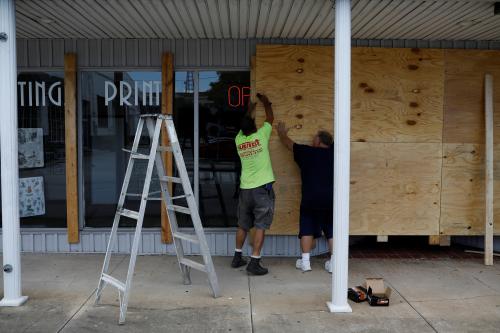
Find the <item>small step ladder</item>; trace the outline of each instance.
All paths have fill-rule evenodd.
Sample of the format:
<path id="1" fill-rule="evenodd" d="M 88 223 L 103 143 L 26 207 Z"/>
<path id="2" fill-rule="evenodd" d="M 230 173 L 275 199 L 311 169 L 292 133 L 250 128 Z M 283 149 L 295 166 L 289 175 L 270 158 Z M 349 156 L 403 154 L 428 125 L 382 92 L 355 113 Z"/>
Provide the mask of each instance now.
<path id="1" fill-rule="evenodd" d="M 147 201 L 160 198 L 151 197 L 150 186 L 154 167 L 156 166 L 163 200 L 167 211 L 176 252 L 184 284 L 191 284 L 190 269 L 193 268 L 207 273 L 210 286 L 214 297 L 219 297 L 219 290 L 218 281 L 202 225 L 175 129 L 171 115 L 148 114 L 140 117 L 132 147 L 130 151 L 130 156 L 109 240 L 101 274 L 96 294 L 96 305 L 99 302 L 104 286 L 109 285 L 118 288 L 120 309 L 119 324 L 123 324 L 125 320 L 134 271 L 136 259 L 141 238 L 141 232 Z M 136 226 L 126 281 L 122 282 L 109 274 L 109 265 L 111 256 L 117 237 L 119 222 L 122 215 L 136 221 Z M 135 195 L 127 193 L 134 165 L 137 159 L 148 160 L 139 211 L 135 211 L 124 208 L 125 197 Z M 176 217 L 176 212 L 187 214 L 191 216 L 195 232 L 195 235 L 179 232 Z M 166 176 L 161 154 L 167 151 L 173 153 L 179 177 Z M 203 259 L 203 264 L 185 257 L 182 241 L 193 243 L 199 245 L 201 255 Z M 151 141 L 151 146 L 149 154 L 142 154 L 138 152 L 138 147 L 145 124 Z M 174 196 L 169 192 L 168 183 L 175 183 L 182 184 L 184 195 Z M 170 145 L 165 147 L 159 145 L 162 126 L 165 126 Z M 188 207 L 181 206 L 173 203 L 180 198 L 187 201 Z"/>

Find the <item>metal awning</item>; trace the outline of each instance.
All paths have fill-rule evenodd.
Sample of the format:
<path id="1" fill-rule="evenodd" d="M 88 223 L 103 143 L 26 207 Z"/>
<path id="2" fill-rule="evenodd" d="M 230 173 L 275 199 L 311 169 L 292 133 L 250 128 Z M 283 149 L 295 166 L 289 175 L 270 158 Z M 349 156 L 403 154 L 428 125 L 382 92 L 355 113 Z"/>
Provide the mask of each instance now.
<path id="1" fill-rule="evenodd" d="M 126 0 L 16 0 L 17 37 L 22 38 L 154 38 L 180 39 L 217 38 L 334 38 L 334 9 L 332 0 Z M 353 0 L 352 5 L 352 39 L 410 39 L 433 40 L 500 40 L 500 15 L 494 15 L 494 1 L 484 0 L 426 0 Z"/>

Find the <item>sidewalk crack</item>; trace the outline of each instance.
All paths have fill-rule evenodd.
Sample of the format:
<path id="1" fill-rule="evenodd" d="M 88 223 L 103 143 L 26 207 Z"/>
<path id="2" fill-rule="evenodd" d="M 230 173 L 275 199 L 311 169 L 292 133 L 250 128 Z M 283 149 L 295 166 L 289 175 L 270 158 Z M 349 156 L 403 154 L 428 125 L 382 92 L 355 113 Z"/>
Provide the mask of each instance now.
<path id="1" fill-rule="evenodd" d="M 98 287 L 94 288 L 90 294 L 80 306 L 57 331 L 57 333 L 63 332 L 61 331 L 66 328 L 70 321 L 72 321 L 74 318 L 83 308 L 89 301 L 96 292 L 97 288 Z M 128 256 L 124 256 L 116 265 L 111 271 L 110 274 L 111 274 L 124 262 L 127 257 Z"/>

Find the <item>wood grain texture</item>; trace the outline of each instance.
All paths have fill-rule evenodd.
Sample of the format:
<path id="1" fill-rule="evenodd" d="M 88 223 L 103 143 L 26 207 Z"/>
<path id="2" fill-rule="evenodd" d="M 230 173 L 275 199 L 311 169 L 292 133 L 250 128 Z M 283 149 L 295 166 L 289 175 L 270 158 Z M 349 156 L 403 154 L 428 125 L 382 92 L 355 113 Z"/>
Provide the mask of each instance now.
<path id="1" fill-rule="evenodd" d="M 485 117 L 485 223 L 484 254 L 485 265 L 493 265 L 493 239 L 494 227 L 493 223 L 494 219 L 493 215 L 494 209 L 494 189 L 493 158 L 494 152 L 493 141 L 493 78 L 491 74 L 486 74 L 484 80 L 484 93 L 485 101 L 484 105 Z"/>
<path id="2" fill-rule="evenodd" d="M 351 143 L 351 185 L 350 234 L 355 235 L 435 235 L 439 233 L 440 199 L 441 181 L 442 145 L 438 143 Z"/>
<path id="3" fill-rule="evenodd" d="M 267 95 L 272 103 L 275 116 L 275 122 L 284 121 L 292 128 L 289 133 L 290 137 L 296 142 L 309 144 L 319 129 L 323 129 L 332 132 L 333 126 L 333 48 L 325 46 L 269 45 L 257 45 L 255 71 L 255 92 L 263 93 Z M 300 175 L 291 153 L 281 144 L 275 131 L 273 131 L 269 147 L 276 179 L 275 190 L 277 199 L 273 224 L 269 233 L 287 235 L 298 233 L 298 228 L 300 201 Z M 264 118 L 264 111 L 262 105 L 258 105 L 256 118 L 258 126 L 262 125 Z M 298 100 L 295 96 L 302 96 Z"/>
<path id="4" fill-rule="evenodd" d="M 440 228 L 440 235 L 484 235 L 485 205 L 485 166 L 484 155 L 485 149 L 484 144 L 461 143 L 455 144 L 448 143 L 443 145 L 443 178 L 442 201 Z M 498 197 L 500 193 L 500 179 L 499 175 L 500 169 L 500 144 L 494 144 L 494 197 Z M 500 203 L 497 199 L 494 203 L 494 219 L 500 219 Z M 497 223 L 494 234 L 500 234 L 500 228 Z"/>
<path id="5" fill-rule="evenodd" d="M 165 53 L 162 57 L 162 99 L 161 110 L 162 114 L 173 114 L 174 81 L 173 55 L 170 53 Z M 162 200 L 161 205 L 161 228 L 162 242 L 170 245 L 173 241 L 169 220 L 165 205 Z M 171 152 L 162 152 L 162 158 L 167 176 L 172 176 L 173 170 L 173 157 Z M 162 127 L 161 132 L 161 144 L 166 147 L 169 143 L 169 141 L 165 127 Z M 173 194 L 172 187 L 172 183 L 168 183 L 169 192 Z"/>
<path id="6" fill-rule="evenodd" d="M 66 173 L 66 195 L 67 223 L 68 243 L 79 243 L 79 227 L 78 218 L 79 214 L 78 185 L 78 164 L 77 141 L 77 55 L 72 53 L 70 54 L 65 54 L 64 61 L 64 96 L 65 118 L 65 151 Z"/>
<path id="7" fill-rule="evenodd" d="M 442 142 L 444 78 L 443 61 L 444 50 L 430 49 L 412 49 L 352 48 L 352 141 L 371 142 Z"/>
<path id="8" fill-rule="evenodd" d="M 489 72 L 495 77 L 500 77 L 500 51 L 488 50 L 445 50 L 445 98 L 443 143 L 484 143 L 485 134 L 484 119 L 484 75 Z M 500 85 L 496 85 L 494 89 L 494 108 L 500 111 Z M 500 127 L 500 115 L 494 115 L 494 127 Z M 494 142 L 500 142 L 500 131 L 495 131 Z"/>

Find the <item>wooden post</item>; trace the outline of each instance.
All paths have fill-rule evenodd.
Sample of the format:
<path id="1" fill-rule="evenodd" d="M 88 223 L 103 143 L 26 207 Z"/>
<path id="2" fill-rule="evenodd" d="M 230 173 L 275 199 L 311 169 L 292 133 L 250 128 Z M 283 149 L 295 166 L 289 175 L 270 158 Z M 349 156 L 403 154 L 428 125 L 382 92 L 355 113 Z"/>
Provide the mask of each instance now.
<path id="1" fill-rule="evenodd" d="M 165 53 L 162 57 L 162 99 L 161 110 L 162 114 L 173 114 L 174 80 L 173 57 L 172 53 Z M 161 227 L 162 243 L 171 244 L 173 240 L 168 217 L 163 201 L 161 203 Z M 173 158 L 171 152 L 163 152 L 162 157 L 167 176 L 172 176 L 173 170 Z M 164 127 L 161 131 L 161 144 L 165 146 L 169 144 L 168 136 Z M 168 185 L 170 193 L 172 193 L 172 185 L 170 182 Z"/>
<path id="2" fill-rule="evenodd" d="M 66 194 L 67 216 L 67 230 L 69 243 L 79 243 L 79 226 L 78 219 L 79 215 L 78 206 L 78 179 L 77 146 L 77 78 L 77 58 L 76 54 L 65 54 L 64 63 L 65 119 L 65 150 L 66 172 Z"/>
<path id="3" fill-rule="evenodd" d="M 493 77 L 489 74 L 485 74 L 485 127 L 486 131 L 485 146 L 485 165 L 486 169 L 485 174 L 485 236 L 484 246 L 485 248 L 484 261 L 485 265 L 493 265 L 493 221 L 494 217 L 493 204 L 494 187 L 493 170 Z"/>

